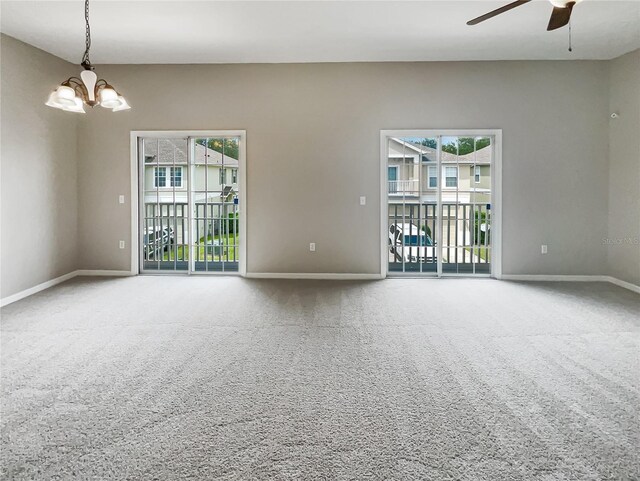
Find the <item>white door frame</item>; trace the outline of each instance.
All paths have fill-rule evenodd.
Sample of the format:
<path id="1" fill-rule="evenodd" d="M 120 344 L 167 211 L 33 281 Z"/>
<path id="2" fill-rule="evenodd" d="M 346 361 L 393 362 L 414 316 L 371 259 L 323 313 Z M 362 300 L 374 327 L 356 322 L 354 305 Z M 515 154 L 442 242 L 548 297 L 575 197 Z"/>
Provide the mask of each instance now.
<path id="1" fill-rule="evenodd" d="M 388 151 L 387 138 L 392 137 L 415 137 L 426 138 L 442 136 L 490 136 L 494 137 L 493 148 L 492 195 L 491 208 L 492 212 L 491 239 L 492 258 L 490 278 L 502 279 L 502 129 L 468 129 L 458 130 L 436 129 L 408 129 L 406 130 L 380 130 L 380 137 L 380 254 L 380 270 L 382 279 L 387 277 L 389 257 L 388 252 L 388 236 L 387 231 L 388 209 L 387 179 Z M 462 277 L 469 276 L 469 274 L 443 274 L 439 267 L 437 277 Z M 440 196 L 441 178 L 439 158 L 437 171 L 438 179 L 438 199 Z M 438 224 L 440 224 L 441 212 L 437 217 Z M 474 276 L 480 277 L 481 275 L 474 274 Z"/>
<path id="2" fill-rule="evenodd" d="M 140 264 L 139 211 L 140 207 L 139 188 L 139 174 L 138 141 L 139 137 L 152 138 L 175 138 L 232 136 L 240 138 L 240 149 L 238 162 L 239 188 L 238 198 L 239 208 L 239 228 L 241 233 L 239 246 L 240 254 L 238 261 L 238 275 L 246 277 L 247 230 L 246 157 L 246 130 L 168 130 L 166 131 L 131 131 L 130 135 L 131 187 L 130 199 L 131 209 L 131 274 L 136 275 L 140 273 Z M 193 275 L 232 275 L 236 273 L 224 272 L 214 272 L 200 273 L 188 272 Z"/>

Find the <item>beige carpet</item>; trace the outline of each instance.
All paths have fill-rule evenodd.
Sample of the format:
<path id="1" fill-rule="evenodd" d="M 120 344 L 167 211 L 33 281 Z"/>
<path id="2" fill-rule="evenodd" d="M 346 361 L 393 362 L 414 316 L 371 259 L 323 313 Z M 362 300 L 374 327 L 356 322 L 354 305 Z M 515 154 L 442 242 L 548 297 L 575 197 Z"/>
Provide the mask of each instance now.
<path id="1" fill-rule="evenodd" d="M 569 283 L 511 283 L 488 280 L 393 280 L 373 282 L 262 281 L 191 276 L 74 280 L 2 309 L 1 475 L 3 480 L 97 480 L 270 479 L 341 480 L 360 479 L 493 480 L 640 480 L 640 295 L 607 284 Z"/>

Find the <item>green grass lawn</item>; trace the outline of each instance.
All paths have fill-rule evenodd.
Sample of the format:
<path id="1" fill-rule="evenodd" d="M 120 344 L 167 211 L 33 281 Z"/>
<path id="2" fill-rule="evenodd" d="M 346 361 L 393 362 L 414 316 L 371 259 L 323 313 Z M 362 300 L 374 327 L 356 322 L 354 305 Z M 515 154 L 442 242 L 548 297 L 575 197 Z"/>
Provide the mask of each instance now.
<path id="1" fill-rule="evenodd" d="M 204 237 L 200 238 L 197 244 L 197 252 L 195 256 L 195 261 L 226 261 L 233 262 L 236 251 L 236 244 L 239 248 L 239 235 L 232 233 L 221 235 L 217 235 L 213 237 L 213 241 L 218 241 L 222 244 L 219 248 L 211 246 L 212 242 L 211 236 L 207 236 L 206 241 Z M 175 249 L 171 249 L 163 254 L 163 261 L 175 261 L 177 253 L 177 260 L 187 260 L 189 253 L 189 246 L 184 246 L 180 245 Z M 213 255 L 218 253 L 218 249 L 222 250 L 221 255 Z M 209 251 L 206 255 L 207 245 L 209 246 Z M 239 260 L 236 255 L 235 261 Z"/>
<path id="2" fill-rule="evenodd" d="M 490 249 L 485 247 L 473 247 L 473 253 L 485 262 L 490 262 Z M 472 252 L 470 247 L 467 247 L 464 249 L 468 252 Z"/>

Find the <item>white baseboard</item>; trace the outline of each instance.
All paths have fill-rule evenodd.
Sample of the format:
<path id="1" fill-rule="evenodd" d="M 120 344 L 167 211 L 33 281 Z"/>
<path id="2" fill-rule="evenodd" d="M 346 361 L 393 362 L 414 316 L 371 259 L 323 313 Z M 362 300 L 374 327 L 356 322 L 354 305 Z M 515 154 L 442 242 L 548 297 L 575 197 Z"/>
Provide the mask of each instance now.
<path id="1" fill-rule="evenodd" d="M 27 297 L 59 284 L 64 282 L 77 276 L 77 271 L 73 271 L 71 272 L 50 280 L 1 299 L 0 302 L 0 306 L 3 307 L 10 304 Z"/>
<path id="2" fill-rule="evenodd" d="M 621 280 L 611 276 L 601 275 L 514 275 L 506 274 L 501 277 L 502 280 L 515 281 L 547 281 L 570 282 L 607 282 L 640 294 L 640 286 Z"/>
<path id="3" fill-rule="evenodd" d="M 342 273 L 264 273 L 248 272 L 245 277 L 249 278 L 272 279 L 294 279 L 337 280 L 379 280 L 383 278 L 380 273 L 372 274 Z"/>
<path id="4" fill-rule="evenodd" d="M 78 276 L 97 276 L 118 277 L 131 276 L 135 274 L 130 271 L 118 270 L 76 270 Z"/>
<path id="5" fill-rule="evenodd" d="M 609 276 L 603 276 L 606 278 L 607 282 L 609 282 L 623 288 L 630 290 L 639 294 L 640 294 L 640 286 L 633 284 L 629 282 L 625 281 Z"/>
<path id="6" fill-rule="evenodd" d="M 1 299 L 0 302 L 0 308 L 54 286 L 78 276 L 103 276 L 118 277 L 136 275 L 129 271 L 111 270 L 75 270 L 54 279 L 45 282 L 28 289 L 19 292 Z"/>
<path id="7" fill-rule="evenodd" d="M 524 275 L 516 274 L 503 274 L 500 279 L 502 280 L 517 281 L 551 281 L 574 282 L 608 282 L 607 276 L 597 275 L 532 275 L 522 274 Z"/>
<path id="8" fill-rule="evenodd" d="M 121 277 L 137 275 L 133 272 L 120 270 L 76 270 L 4 298 L 0 299 L 0 306 L 3 307 L 66 281 L 75 277 L 81 276 Z M 514 281 L 550 281 L 573 282 L 607 282 L 640 294 L 640 286 L 610 276 L 598 275 L 515 275 L 505 274 L 501 276 L 501 280 Z M 254 273 L 246 274 L 246 278 L 275 279 L 304 279 L 327 280 L 379 280 L 384 278 L 379 274 L 333 273 Z"/>

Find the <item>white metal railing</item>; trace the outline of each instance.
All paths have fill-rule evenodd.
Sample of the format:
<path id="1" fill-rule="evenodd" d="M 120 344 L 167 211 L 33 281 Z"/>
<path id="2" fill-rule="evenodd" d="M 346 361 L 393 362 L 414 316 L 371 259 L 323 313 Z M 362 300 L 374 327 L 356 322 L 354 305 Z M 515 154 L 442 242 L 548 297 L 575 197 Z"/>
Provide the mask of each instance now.
<path id="1" fill-rule="evenodd" d="M 415 179 L 411 180 L 388 180 L 388 194 L 399 194 L 418 195 L 419 189 L 419 179 Z"/>

